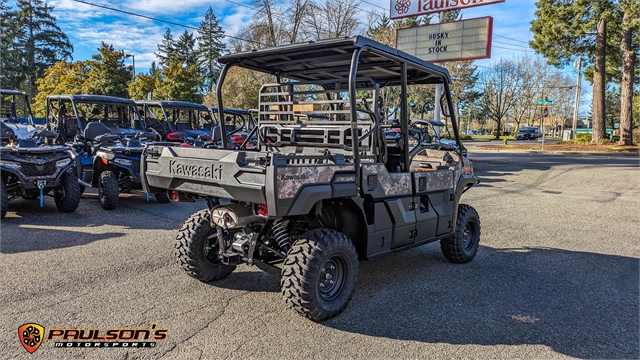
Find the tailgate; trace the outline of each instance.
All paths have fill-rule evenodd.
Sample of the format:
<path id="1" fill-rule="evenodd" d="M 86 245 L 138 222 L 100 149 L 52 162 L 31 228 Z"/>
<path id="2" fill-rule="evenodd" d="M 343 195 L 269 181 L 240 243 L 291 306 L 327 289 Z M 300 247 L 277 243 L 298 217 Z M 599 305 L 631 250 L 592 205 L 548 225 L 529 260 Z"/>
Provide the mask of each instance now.
<path id="1" fill-rule="evenodd" d="M 262 153 L 231 150 L 172 146 L 150 145 L 143 154 L 141 163 L 142 181 L 144 190 L 149 193 L 155 193 L 167 190 L 175 190 L 205 196 L 231 199 L 254 203 L 266 203 L 264 190 L 266 168 L 255 163 L 254 159 L 266 156 Z"/>

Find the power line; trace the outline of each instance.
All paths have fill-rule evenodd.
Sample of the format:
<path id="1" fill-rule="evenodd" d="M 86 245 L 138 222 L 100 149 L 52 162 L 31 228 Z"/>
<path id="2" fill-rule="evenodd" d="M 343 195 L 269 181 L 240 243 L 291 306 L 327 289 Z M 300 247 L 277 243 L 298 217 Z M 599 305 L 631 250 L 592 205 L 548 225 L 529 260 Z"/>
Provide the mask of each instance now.
<path id="1" fill-rule="evenodd" d="M 116 12 L 123 13 L 129 15 L 169 24 L 194 30 L 199 31 L 200 29 L 196 27 L 182 24 L 162 19 L 152 17 L 119 9 L 113 8 L 98 4 L 88 2 L 80 0 L 72 0 L 72 1 L 84 4 L 91 6 L 97 7 Z M 261 45 L 266 46 L 266 44 L 229 35 L 224 34 L 221 36 L 233 39 L 244 41 Z M 230 2 L 232 1 L 226 0 Z"/>
<path id="2" fill-rule="evenodd" d="M 528 42 L 526 41 L 519 40 L 503 36 L 495 34 L 493 34 L 494 36 L 510 40 L 518 42 L 520 42 L 528 44 Z"/>
<path id="3" fill-rule="evenodd" d="M 372 3 L 364 0 L 360 0 L 361 2 L 377 7 L 386 11 L 390 11 L 389 9 Z"/>
<path id="4" fill-rule="evenodd" d="M 495 40 L 493 40 L 493 43 L 497 43 L 511 46 L 520 47 L 528 49 L 531 47 L 525 46 L 503 42 Z"/>

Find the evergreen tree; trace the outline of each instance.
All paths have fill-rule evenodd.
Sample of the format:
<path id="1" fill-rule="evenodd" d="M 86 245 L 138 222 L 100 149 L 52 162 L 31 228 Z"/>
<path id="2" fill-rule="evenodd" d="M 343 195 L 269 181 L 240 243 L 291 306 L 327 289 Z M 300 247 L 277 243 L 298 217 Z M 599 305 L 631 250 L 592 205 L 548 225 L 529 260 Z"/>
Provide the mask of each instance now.
<path id="1" fill-rule="evenodd" d="M 195 47 L 196 39 L 193 33 L 188 33 L 190 32 L 186 31 L 181 34 L 179 38 L 175 43 L 175 52 L 174 57 L 170 59 L 172 63 L 173 62 L 181 62 L 184 66 L 188 67 L 193 66 L 197 64 L 197 54 Z"/>
<path id="2" fill-rule="evenodd" d="M 612 0 L 601 0 L 597 1 L 583 0 L 538 0 L 536 4 L 535 18 L 531 23 L 531 29 L 534 34 L 534 40 L 529 43 L 531 47 L 546 58 L 549 64 L 556 66 L 566 65 L 584 53 L 594 66 L 586 71 L 593 73 L 593 142 L 597 143 L 605 137 L 605 90 L 607 75 L 605 70 L 606 64 L 606 54 L 620 50 L 620 43 L 614 44 L 607 44 L 607 23 L 611 22 L 615 23 L 615 11 L 618 4 Z M 595 46 L 593 37 L 587 35 L 596 33 Z"/>
<path id="3" fill-rule="evenodd" d="M 225 36 L 217 18 L 210 7 L 207 12 L 204 19 L 200 25 L 198 41 L 198 66 L 204 78 L 205 93 L 211 93 L 214 89 L 220 70 L 220 65 L 217 60 L 227 49 L 222 40 Z"/>
<path id="4" fill-rule="evenodd" d="M 125 54 L 123 50 L 114 50 L 114 46 L 103 42 L 98 54 L 93 55 L 90 63 L 91 69 L 88 74 L 87 79 L 83 86 L 83 92 L 88 94 L 105 95 L 120 97 L 128 97 L 128 85 L 131 80 L 131 70 L 124 64 Z"/>
<path id="5" fill-rule="evenodd" d="M 17 88 L 19 84 L 19 73 L 21 69 L 20 64 L 20 53 L 18 49 L 17 39 L 21 38 L 18 33 L 19 29 L 16 12 L 11 11 L 11 9 L 7 4 L 8 0 L 0 0 L 0 88 L 8 88 L 10 89 Z"/>
<path id="6" fill-rule="evenodd" d="M 22 64 L 21 68 L 16 78 L 17 84 L 11 84 L 15 87 L 21 83 L 25 83 L 24 89 L 33 95 L 35 91 L 35 81 L 44 75 L 44 70 L 59 61 L 72 58 L 73 47 L 65 33 L 57 26 L 55 17 L 51 15 L 53 9 L 41 0 L 18 0 L 15 15 L 15 19 L 17 23 L 16 33 L 17 51 L 19 51 Z"/>
<path id="7" fill-rule="evenodd" d="M 152 62 L 149 69 L 149 76 L 153 76 L 152 77 L 156 76 L 159 70 L 157 67 L 156 63 L 157 62 L 153 61 Z"/>
<path id="8" fill-rule="evenodd" d="M 169 28 L 164 35 L 161 43 L 157 45 L 158 52 L 153 52 L 159 60 L 161 66 L 167 66 L 171 62 L 172 62 L 175 56 L 175 51 L 176 43 Z"/>

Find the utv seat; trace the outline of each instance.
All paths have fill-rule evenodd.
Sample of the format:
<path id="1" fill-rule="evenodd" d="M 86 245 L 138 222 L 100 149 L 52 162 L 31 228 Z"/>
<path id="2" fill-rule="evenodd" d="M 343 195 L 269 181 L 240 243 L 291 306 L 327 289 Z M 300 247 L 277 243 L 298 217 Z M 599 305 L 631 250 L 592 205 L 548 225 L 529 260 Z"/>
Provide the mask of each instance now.
<path id="1" fill-rule="evenodd" d="M 74 117 L 67 117 L 66 120 L 66 127 L 65 134 L 67 139 L 73 139 L 76 135 L 80 129 L 79 130 L 78 120 Z"/>
<path id="2" fill-rule="evenodd" d="M 111 131 L 105 124 L 98 122 L 91 122 L 87 124 L 87 125 L 84 131 L 85 139 L 92 142 L 96 140 L 94 139 L 98 136 L 111 133 Z"/>

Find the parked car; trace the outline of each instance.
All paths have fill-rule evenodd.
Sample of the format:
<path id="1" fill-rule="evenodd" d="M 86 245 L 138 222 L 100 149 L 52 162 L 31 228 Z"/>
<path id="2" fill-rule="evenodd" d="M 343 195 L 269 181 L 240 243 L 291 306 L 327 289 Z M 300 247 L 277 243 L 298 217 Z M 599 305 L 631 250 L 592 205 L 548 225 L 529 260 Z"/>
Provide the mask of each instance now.
<path id="1" fill-rule="evenodd" d="M 520 127 L 516 135 L 516 140 L 532 140 L 540 138 L 542 135 L 540 131 L 537 127 Z"/>

